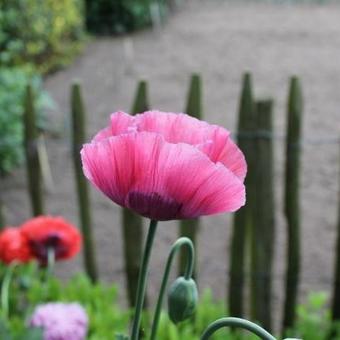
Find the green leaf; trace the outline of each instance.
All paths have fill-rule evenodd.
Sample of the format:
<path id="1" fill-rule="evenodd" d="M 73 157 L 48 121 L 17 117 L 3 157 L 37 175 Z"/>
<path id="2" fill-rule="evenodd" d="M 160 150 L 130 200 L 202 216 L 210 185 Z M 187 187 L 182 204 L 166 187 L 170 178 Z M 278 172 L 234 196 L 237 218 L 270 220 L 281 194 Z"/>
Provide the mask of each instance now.
<path id="1" fill-rule="evenodd" d="M 9 335 L 9 331 L 4 321 L 5 320 L 0 319 L 0 339 L 3 340 L 12 340 L 12 338 L 10 334 Z"/>
<path id="2" fill-rule="evenodd" d="M 39 328 L 30 328 L 25 330 L 24 334 L 15 339 L 18 340 L 43 340 L 43 329 Z"/>

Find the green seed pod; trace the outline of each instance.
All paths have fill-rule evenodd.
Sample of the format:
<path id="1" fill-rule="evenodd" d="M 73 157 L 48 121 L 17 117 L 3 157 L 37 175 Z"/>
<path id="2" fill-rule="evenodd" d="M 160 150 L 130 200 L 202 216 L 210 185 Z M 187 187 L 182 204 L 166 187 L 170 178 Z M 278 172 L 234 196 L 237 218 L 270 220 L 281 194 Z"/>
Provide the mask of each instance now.
<path id="1" fill-rule="evenodd" d="M 195 312 L 198 301 L 198 292 L 196 284 L 194 280 L 190 278 L 188 280 L 183 277 L 178 277 L 173 283 L 170 287 L 168 294 L 168 313 L 170 318 L 175 324 L 185 320 L 192 316 Z"/>

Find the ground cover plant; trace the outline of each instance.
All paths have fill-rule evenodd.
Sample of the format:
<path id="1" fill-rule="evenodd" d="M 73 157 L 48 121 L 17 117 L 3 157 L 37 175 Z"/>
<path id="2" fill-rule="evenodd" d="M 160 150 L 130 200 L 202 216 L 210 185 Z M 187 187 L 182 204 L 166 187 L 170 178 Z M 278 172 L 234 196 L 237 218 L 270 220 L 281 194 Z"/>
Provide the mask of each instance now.
<path id="1" fill-rule="evenodd" d="M 32 314 L 36 306 L 53 301 L 68 303 L 78 302 L 86 311 L 89 322 L 87 340 L 114 339 L 116 332 L 123 332 L 128 326 L 132 311 L 121 307 L 118 301 L 120 292 L 115 284 L 99 283 L 94 284 L 83 274 L 79 273 L 65 283 L 54 277 L 50 277 L 45 283 L 45 289 L 42 291 L 43 274 L 35 262 L 17 267 L 11 286 L 10 318 L 6 323 L 1 317 L 0 328 L 1 339 L 20 339 L 20 336 L 27 335 L 26 323 Z M 211 291 L 207 290 L 201 294 L 200 301 L 194 318 L 188 320 L 177 327 L 170 320 L 166 312 L 162 312 L 160 323 L 158 338 L 164 340 L 198 339 L 207 324 L 222 315 L 228 315 L 224 305 L 213 298 Z M 331 326 L 330 312 L 327 306 L 328 302 L 327 294 L 319 292 L 320 293 L 311 293 L 304 303 L 298 306 L 298 320 L 294 334 L 300 334 L 302 339 L 318 340 L 325 339 Z M 235 339 L 235 335 L 226 330 L 222 330 L 212 338 L 218 340 Z M 238 335 L 239 339 L 258 339 L 248 334 Z M 32 340 L 42 339 L 40 333 L 32 332 Z M 7 266 L 1 265 L 0 273 L 2 279 Z M 144 318 L 149 320 L 149 315 L 145 312 Z"/>

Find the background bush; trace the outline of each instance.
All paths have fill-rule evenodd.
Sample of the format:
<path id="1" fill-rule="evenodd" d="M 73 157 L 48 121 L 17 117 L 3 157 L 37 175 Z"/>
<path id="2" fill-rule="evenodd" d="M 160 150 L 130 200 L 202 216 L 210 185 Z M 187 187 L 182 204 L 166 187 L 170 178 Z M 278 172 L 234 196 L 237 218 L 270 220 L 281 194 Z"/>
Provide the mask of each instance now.
<path id="1" fill-rule="evenodd" d="M 150 6 L 153 4 L 158 5 L 161 13 L 164 16 L 166 12 L 166 0 L 86 0 L 86 24 L 89 31 L 96 34 L 108 34 L 121 33 L 133 31 L 151 24 Z"/>
<path id="2" fill-rule="evenodd" d="M 79 42 L 83 36 L 83 15 L 82 0 L 0 0 L 0 64 L 8 66 L 26 65 L 28 63 L 34 64 L 40 72 L 45 73 L 55 69 L 67 63 L 72 55 L 80 48 Z"/>
<path id="3" fill-rule="evenodd" d="M 32 263 L 30 265 L 22 266 L 16 269 L 15 278 L 11 285 L 10 316 L 10 321 L 6 323 L 0 318 L 0 335 L 2 329 L 10 329 L 10 334 L 15 335 L 12 339 L 28 339 L 27 337 L 21 338 L 21 334 L 27 334 L 25 327 L 27 321 L 35 307 L 39 304 L 51 301 L 78 302 L 86 309 L 90 319 L 88 340 L 106 340 L 115 339 L 114 335 L 118 333 L 126 333 L 129 328 L 129 322 L 132 312 L 121 307 L 118 300 L 119 292 L 116 286 L 99 283 L 93 284 L 84 274 L 79 274 L 67 282 L 62 282 L 55 278 L 50 278 L 47 282 L 43 272 L 39 271 L 36 264 Z M 164 340 L 197 340 L 209 323 L 228 314 L 223 302 L 214 300 L 210 291 L 205 291 L 201 296 L 195 317 L 176 326 L 170 321 L 165 310 L 162 314 L 157 338 Z M 313 340 L 328 339 L 332 325 L 328 303 L 327 293 L 312 293 L 303 304 L 298 306 L 298 321 L 294 330 L 289 332 L 291 336 L 303 339 Z M 228 329 L 222 329 L 213 336 L 211 340 L 232 340 L 257 339 L 259 338 L 246 332 L 232 332 Z M 153 309 L 149 309 L 151 313 L 144 314 L 145 330 L 149 330 Z M 0 282 L 4 275 L 6 267 L 0 264 Z M 340 335 L 333 339 L 340 339 Z M 332 326 L 339 329 L 338 325 Z"/>
<path id="4" fill-rule="evenodd" d="M 26 87 L 29 81 L 32 83 L 36 96 L 36 105 L 38 116 L 40 126 L 44 125 L 43 118 L 43 110 L 53 104 L 48 95 L 41 90 L 41 80 L 39 76 L 32 76 L 30 72 L 22 68 L 2 68 L 0 71 L 0 154 L 0 176 L 7 174 L 17 165 L 23 160 L 23 130 L 22 117 L 24 109 L 24 98 Z"/>

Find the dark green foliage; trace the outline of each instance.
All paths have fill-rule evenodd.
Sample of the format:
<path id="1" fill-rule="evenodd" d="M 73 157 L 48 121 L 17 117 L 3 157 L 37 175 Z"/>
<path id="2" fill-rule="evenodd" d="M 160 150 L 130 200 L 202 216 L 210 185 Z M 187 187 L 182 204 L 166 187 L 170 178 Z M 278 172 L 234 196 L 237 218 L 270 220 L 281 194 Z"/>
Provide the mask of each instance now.
<path id="1" fill-rule="evenodd" d="M 284 212 L 286 217 L 288 238 L 287 241 L 287 265 L 283 325 L 283 329 L 292 328 L 295 322 L 298 287 L 300 272 L 300 254 L 301 250 L 300 239 L 300 206 L 299 202 L 300 182 L 300 160 L 301 156 L 300 147 L 303 107 L 303 101 L 300 83 L 298 77 L 292 77 L 291 80 L 287 108 L 287 126 L 286 149 L 285 182 Z"/>
<path id="2" fill-rule="evenodd" d="M 241 317 L 245 314 L 243 309 L 244 301 L 244 274 L 246 263 L 246 246 L 249 241 L 250 232 L 252 225 L 252 220 L 251 211 L 253 201 L 254 191 L 254 156 L 255 152 L 253 139 L 249 137 L 255 132 L 255 106 L 253 97 L 252 80 L 252 76 L 247 72 L 243 77 L 242 91 L 240 95 L 238 125 L 237 131 L 238 135 L 237 141 L 240 148 L 244 153 L 248 166 L 248 173 L 245 181 L 245 185 L 247 189 L 247 204 L 235 213 L 234 217 L 232 239 L 231 243 L 230 264 L 230 280 L 228 296 L 228 304 L 231 314 L 236 317 Z"/>
<path id="3" fill-rule="evenodd" d="M 83 144 L 86 140 L 86 115 L 83 101 L 81 93 L 81 89 L 79 84 L 74 84 L 72 88 L 71 99 L 72 123 L 73 135 L 72 133 L 73 141 L 73 159 L 75 172 L 80 221 L 84 240 L 84 259 L 86 272 L 93 281 L 96 281 L 98 276 L 95 258 L 95 246 L 93 241 L 91 211 L 89 198 L 88 185 L 83 173 L 80 155 L 80 150 Z"/>
<path id="4" fill-rule="evenodd" d="M 63 283 L 55 278 L 51 278 L 44 286 L 41 280 L 42 275 L 34 264 L 17 269 L 15 279 L 11 286 L 11 308 L 10 321 L 7 326 L 11 329 L 11 334 L 20 334 L 25 330 L 26 320 L 30 317 L 36 305 L 48 302 L 78 302 L 84 307 L 89 317 L 89 333 L 88 340 L 95 340 L 114 339 L 116 333 L 124 333 L 128 328 L 130 313 L 128 310 L 124 310 L 118 305 L 117 300 L 118 296 L 117 289 L 114 285 L 110 286 L 100 283 L 93 284 L 90 279 L 83 275 L 77 275 L 67 282 Z M 22 276 L 26 277 L 28 273 L 30 278 L 28 286 L 23 290 L 21 286 Z M 13 340 L 18 340 L 14 336 Z M 2 269 L 0 265 L 0 274 Z"/>
<path id="5" fill-rule="evenodd" d="M 79 42 L 83 36 L 83 19 L 82 4 L 81 0 L 0 0 L 0 65 L 6 66 L 24 65 L 28 63 L 34 64 L 43 74 L 65 64 L 79 47 L 76 42 Z"/>
<path id="6" fill-rule="evenodd" d="M 164 16 L 166 12 L 166 8 L 165 1 L 161 0 L 86 0 L 86 24 L 89 31 L 96 34 L 116 34 L 129 32 L 151 25 L 150 5 L 154 4 L 158 5 L 162 16 Z"/>
<path id="7" fill-rule="evenodd" d="M 24 109 L 24 101 L 26 86 L 29 82 L 31 83 L 36 95 L 35 104 L 38 116 L 38 123 L 42 128 L 44 124 L 42 110 L 51 105 L 51 101 L 45 92 L 41 92 L 41 79 L 37 76 L 31 76 L 31 73 L 21 68 L 2 68 L 0 71 L 0 176 L 8 174 L 12 169 L 23 161 L 23 127 L 22 120 Z"/>
<path id="8" fill-rule="evenodd" d="M 28 328 L 23 328 L 21 331 L 13 333 L 5 324 L 1 319 L 0 322 L 0 339 L 3 340 L 43 340 L 43 330 L 39 328 L 30 329 Z"/>
<path id="9" fill-rule="evenodd" d="M 37 265 L 33 264 L 18 267 L 15 272 L 14 280 L 11 285 L 11 299 L 10 318 L 8 323 L 0 320 L 0 340 L 7 340 L 5 336 L 5 330 L 10 329 L 12 337 L 8 340 L 24 340 L 18 336 L 22 335 L 26 328 L 26 322 L 36 305 L 51 301 L 73 302 L 77 301 L 85 308 L 89 316 L 89 331 L 88 340 L 124 339 L 115 336 L 119 334 L 126 334 L 129 327 L 130 312 L 118 304 L 118 292 L 116 286 L 99 283 L 93 284 L 86 276 L 79 274 L 66 282 L 61 282 L 54 278 L 50 278 L 45 287 L 43 286 Z M 229 315 L 222 302 L 213 299 L 211 292 L 205 291 L 200 297 L 200 301 L 197 306 L 195 318 L 186 321 L 177 326 L 170 321 L 166 312 L 162 312 L 157 338 L 161 340 L 197 340 L 207 326 L 218 318 Z M 311 293 L 304 304 L 298 306 L 297 313 L 298 318 L 294 330 L 288 331 L 287 335 L 309 340 L 316 340 L 325 339 L 332 324 L 328 304 L 327 293 Z M 247 333 L 233 333 L 228 329 L 223 329 L 210 339 L 215 340 L 232 340 L 259 339 Z M 6 267 L 0 264 L 0 282 Z M 147 339 L 149 330 L 147 327 L 146 332 Z M 26 285 L 21 285 L 24 280 Z M 334 328 L 339 327 L 334 323 Z M 340 336 L 333 339 L 339 340 Z"/>

